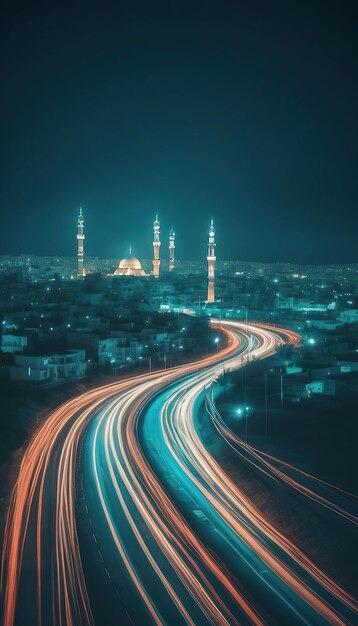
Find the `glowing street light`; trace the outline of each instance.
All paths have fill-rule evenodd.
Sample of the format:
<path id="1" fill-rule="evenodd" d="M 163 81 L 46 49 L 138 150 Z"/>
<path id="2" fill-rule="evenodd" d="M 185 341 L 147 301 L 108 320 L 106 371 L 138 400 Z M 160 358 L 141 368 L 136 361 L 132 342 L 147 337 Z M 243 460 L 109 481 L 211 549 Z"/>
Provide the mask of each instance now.
<path id="1" fill-rule="evenodd" d="M 236 412 L 238 416 L 246 418 L 245 419 L 245 442 L 248 443 L 248 420 L 250 412 L 252 412 L 252 407 L 251 407 L 247 405 L 246 406 L 242 406 L 237 408 Z"/>

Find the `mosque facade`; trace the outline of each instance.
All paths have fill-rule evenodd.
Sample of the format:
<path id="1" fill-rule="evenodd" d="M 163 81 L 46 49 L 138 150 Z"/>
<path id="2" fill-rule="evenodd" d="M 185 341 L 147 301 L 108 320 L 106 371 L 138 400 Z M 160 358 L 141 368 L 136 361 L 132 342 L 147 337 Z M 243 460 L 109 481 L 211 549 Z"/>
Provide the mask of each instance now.
<path id="1" fill-rule="evenodd" d="M 114 273 L 114 276 L 145 276 L 147 275 L 143 269 L 140 261 L 132 253 L 131 248 L 129 249 L 129 255 L 121 260 L 119 264 Z"/>
<path id="2" fill-rule="evenodd" d="M 129 255 L 121 260 L 113 275 L 116 276 L 138 276 L 142 277 L 151 275 L 158 279 L 160 272 L 160 248 L 161 244 L 160 237 L 160 224 L 157 213 L 153 225 L 153 271 L 148 275 L 144 270 L 141 263 L 137 257 L 132 254 L 131 247 L 129 250 Z M 207 256 L 208 268 L 208 285 L 207 302 L 211 303 L 215 302 L 215 264 L 216 260 L 215 249 L 216 245 L 215 240 L 215 231 L 212 219 L 211 221 L 209 231 L 208 252 Z M 81 207 L 80 210 L 77 224 L 78 260 L 78 278 L 85 277 L 84 260 L 84 219 Z M 175 267 L 175 260 L 174 256 L 175 244 L 175 234 L 172 228 L 169 235 L 169 255 L 168 270 L 173 271 Z"/>

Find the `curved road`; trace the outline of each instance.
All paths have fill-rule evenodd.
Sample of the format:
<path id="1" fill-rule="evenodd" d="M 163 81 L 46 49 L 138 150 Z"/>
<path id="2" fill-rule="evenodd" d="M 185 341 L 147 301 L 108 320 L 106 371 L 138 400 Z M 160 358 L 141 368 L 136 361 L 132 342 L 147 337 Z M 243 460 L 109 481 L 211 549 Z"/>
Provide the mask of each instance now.
<path id="1" fill-rule="evenodd" d="M 62 405 L 46 421 L 34 436 L 24 456 L 9 508 L 4 538 L 2 569 L 3 622 L 5 626 L 16 624 L 47 624 L 75 626 L 97 623 L 162 624 L 350 624 L 357 618 L 357 602 L 313 563 L 286 537 L 273 526 L 228 477 L 201 442 L 198 425 L 202 421 L 207 389 L 223 371 L 242 367 L 250 358 L 264 358 L 274 353 L 283 342 L 298 343 L 299 336 L 283 329 L 226 322 L 220 328 L 227 336 L 227 348 L 196 363 L 136 377 L 90 391 Z M 220 433 L 228 440 L 228 432 Z"/>

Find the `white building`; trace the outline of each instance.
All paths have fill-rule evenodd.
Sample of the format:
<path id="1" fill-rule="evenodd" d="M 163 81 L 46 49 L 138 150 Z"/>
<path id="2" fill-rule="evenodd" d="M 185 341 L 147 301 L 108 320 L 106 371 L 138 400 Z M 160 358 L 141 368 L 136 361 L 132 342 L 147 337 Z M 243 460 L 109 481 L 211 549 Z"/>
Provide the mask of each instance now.
<path id="1" fill-rule="evenodd" d="M 307 384 L 306 386 L 308 397 L 313 394 L 318 394 L 322 395 L 335 396 L 335 380 L 316 380 L 318 381 L 313 381 Z"/>
<path id="2" fill-rule="evenodd" d="M 10 375 L 11 379 L 21 381 L 37 382 L 52 381 L 73 378 L 80 378 L 84 376 L 86 372 L 86 355 L 84 350 L 78 350 L 74 351 L 69 351 L 65 354 L 61 355 L 37 356 L 31 355 L 15 355 L 15 365 L 10 367 Z"/>
<path id="3" fill-rule="evenodd" d="M 358 309 L 348 309 L 350 310 L 345 310 L 340 312 L 338 318 L 340 320 L 344 323 L 358 323 Z"/>
<path id="4" fill-rule="evenodd" d="M 1 336 L 1 351 L 4 352 L 11 353 L 22 352 L 27 346 L 27 336 L 21 336 L 6 334 Z"/>

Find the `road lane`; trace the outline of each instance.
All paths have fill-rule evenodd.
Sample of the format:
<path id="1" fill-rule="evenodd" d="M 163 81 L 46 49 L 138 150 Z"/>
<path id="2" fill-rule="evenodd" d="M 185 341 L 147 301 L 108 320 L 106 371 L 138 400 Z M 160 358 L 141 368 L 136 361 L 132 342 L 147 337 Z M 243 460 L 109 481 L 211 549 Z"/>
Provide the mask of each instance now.
<path id="1" fill-rule="evenodd" d="M 79 542 L 76 515 L 75 477 L 80 447 L 83 443 L 81 462 L 83 493 L 92 531 L 91 539 L 98 553 L 98 565 L 121 595 L 130 623 L 242 624 L 261 624 L 272 614 L 277 622 L 284 616 L 291 623 L 321 623 L 346 624 L 349 620 L 341 612 L 355 610 L 354 600 L 305 558 L 289 540 L 278 533 L 244 498 L 201 444 L 195 428 L 196 404 L 203 401 L 205 389 L 226 369 L 236 369 L 252 358 L 266 358 L 284 342 L 298 342 L 298 336 L 286 330 L 226 322 L 220 325 L 229 342 L 225 349 L 198 362 L 162 372 L 155 372 L 93 390 L 65 404 L 52 414 L 33 439 L 25 455 L 10 507 L 4 543 L 2 581 L 5 602 L 4 623 L 9 626 L 19 622 L 24 601 L 21 591 L 28 561 L 32 559 L 38 572 L 35 583 L 37 599 L 31 623 L 92 624 L 94 620 L 81 557 L 86 546 Z M 49 525 L 53 529 L 51 547 L 45 537 Z M 44 572 L 51 570 L 51 577 L 44 582 Z"/>
<path id="2" fill-rule="evenodd" d="M 1 590 L 3 622 L 7 626 L 11 626 L 15 623 L 39 624 L 43 623 L 76 625 L 84 623 L 93 624 L 91 609 L 79 551 L 75 512 L 76 507 L 74 481 L 78 451 L 81 440 L 88 424 L 103 404 L 131 387 L 135 388 L 142 381 L 150 382 L 163 376 L 160 372 L 154 372 L 94 389 L 65 403 L 52 413 L 34 435 L 25 452 L 9 506 L 4 535 L 1 574 Z M 228 346 L 222 352 L 203 359 L 198 363 L 177 368 L 162 374 L 168 378 L 180 376 L 182 372 L 193 371 L 199 367 L 205 367 L 237 349 L 236 339 L 228 334 Z"/>

